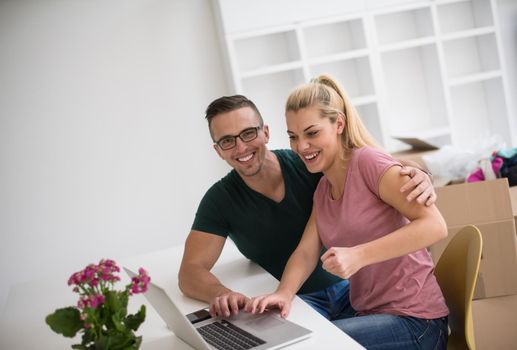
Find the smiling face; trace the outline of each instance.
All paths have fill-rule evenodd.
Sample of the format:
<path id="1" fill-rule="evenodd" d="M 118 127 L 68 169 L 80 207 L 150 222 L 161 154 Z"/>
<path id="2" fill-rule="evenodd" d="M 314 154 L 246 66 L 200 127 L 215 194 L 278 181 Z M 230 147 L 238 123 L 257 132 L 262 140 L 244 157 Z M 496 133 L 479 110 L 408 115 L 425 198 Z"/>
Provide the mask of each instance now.
<path id="1" fill-rule="evenodd" d="M 291 149 L 299 155 L 304 162 L 308 170 L 313 173 L 320 172 L 324 172 L 331 168 L 340 155 L 343 150 L 341 143 L 341 137 L 344 127 L 344 120 L 340 114 L 334 123 L 328 118 L 322 117 L 318 108 L 314 106 L 294 111 L 290 111 L 286 113 L 286 118 Z"/>
<path id="2" fill-rule="evenodd" d="M 263 165 L 266 153 L 266 145 L 269 140 L 269 132 L 266 124 L 258 130 L 257 138 L 245 143 L 241 138 L 236 137 L 236 146 L 228 150 L 224 150 L 218 145 L 214 143 L 214 147 L 219 156 L 224 160 L 242 176 L 253 176 L 259 173 Z M 252 108 L 248 107 L 244 107 L 232 111 L 219 114 L 212 119 L 210 124 L 211 134 L 214 140 L 218 141 L 227 136 L 235 136 L 241 134 L 245 129 L 260 127 L 260 118 Z"/>

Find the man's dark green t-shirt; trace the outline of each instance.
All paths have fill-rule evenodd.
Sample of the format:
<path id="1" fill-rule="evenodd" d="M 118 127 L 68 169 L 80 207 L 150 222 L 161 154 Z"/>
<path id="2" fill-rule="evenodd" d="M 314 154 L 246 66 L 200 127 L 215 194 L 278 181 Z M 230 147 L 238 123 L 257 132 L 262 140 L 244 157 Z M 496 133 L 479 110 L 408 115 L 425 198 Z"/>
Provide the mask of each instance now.
<path id="1" fill-rule="evenodd" d="M 201 201 L 196 214 L 192 229 L 225 237 L 230 237 L 244 256 L 257 263 L 276 278 L 280 279 L 287 261 L 299 242 L 312 209 L 313 194 L 321 175 L 309 173 L 302 161 L 294 152 L 287 150 L 276 150 L 272 152 L 278 157 L 284 179 L 285 193 L 284 199 L 278 203 L 248 187 L 234 169 L 209 189 Z M 308 293 L 320 290 L 340 281 L 338 277 L 332 275 L 323 270 L 319 261 L 316 269 L 302 287 L 299 293 Z"/>

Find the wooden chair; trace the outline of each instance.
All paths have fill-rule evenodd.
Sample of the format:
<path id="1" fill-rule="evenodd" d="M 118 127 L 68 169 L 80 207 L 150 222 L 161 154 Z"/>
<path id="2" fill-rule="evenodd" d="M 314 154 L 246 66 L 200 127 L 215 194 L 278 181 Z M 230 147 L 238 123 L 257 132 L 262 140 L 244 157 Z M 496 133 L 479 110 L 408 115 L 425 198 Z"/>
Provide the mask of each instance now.
<path id="1" fill-rule="evenodd" d="M 482 247 L 482 237 L 478 228 L 472 225 L 468 225 L 461 229 L 451 240 L 440 257 L 435 269 L 435 275 L 444 295 L 445 299 L 450 311 L 449 318 L 449 325 L 450 331 L 447 349 L 467 349 L 474 350 L 475 346 L 471 306 L 475 286 L 479 269 Z"/>

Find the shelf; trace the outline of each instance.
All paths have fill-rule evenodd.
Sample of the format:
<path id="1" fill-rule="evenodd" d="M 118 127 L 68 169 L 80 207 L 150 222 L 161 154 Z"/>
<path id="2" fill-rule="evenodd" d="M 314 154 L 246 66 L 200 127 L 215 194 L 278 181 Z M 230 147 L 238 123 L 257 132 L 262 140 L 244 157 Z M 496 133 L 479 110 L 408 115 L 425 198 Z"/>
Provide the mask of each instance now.
<path id="1" fill-rule="evenodd" d="M 298 69 L 303 67 L 303 61 L 298 61 L 294 62 L 269 66 L 241 73 L 241 78 L 248 78 L 257 76 L 270 74 L 293 70 Z"/>
<path id="2" fill-rule="evenodd" d="M 415 39 L 430 37 L 435 35 L 430 7 L 423 7 L 409 10 L 389 13 L 375 16 L 375 20 L 379 45 L 395 44 L 393 43 L 409 41 Z"/>
<path id="3" fill-rule="evenodd" d="M 449 34 L 443 35 L 441 38 L 442 41 L 448 41 L 466 38 L 478 36 L 495 33 L 495 28 L 493 27 L 485 27 L 481 28 L 478 28 L 467 30 L 457 32 Z"/>
<path id="4" fill-rule="evenodd" d="M 364 57 L 369 55 L 369 50 L 365 49 L 361 50 L 359 50 L 326 56 L 315 59 L 308 60 L 309 64 L 312 65 L 331 63 L 338 61 L 341 61 L 356 58 Z"/>
<path id="5" fill-rule="evenodd" d="M 442 34 L 452 33 L 465 30 L 486 27 L 490 27 L 494 25 L 490 0 L 467 0 L 465 1 L 461 1 L 443 4 L 438 4 L 437 7 L 440 29 Z"/>
<path id="6" fill-rule="evenodd" d="M 350 19 L 350 20 L 310 26 L 303 28 L 303 33 L 308 57 L 311 58 L 339 54 L 366 48 L 366 42 L 363 23 L 361 19 Z"/>
<path id="7" fill-rule="evenodd" d="M 270 35 L 274 35 L 280 33 L 284 33 L 294 31 L 296 30 L 296 26 L 292 25 L 286 25 L 264 28 L 241 32 L 229 34 L 227 36 L 228 39 L 232 41 L 237 41 L 247 39 L 252 39 L 258 37 Z"/>
<path id="8" fill-rule="evenodd" d="M 273 33 L 265 35 L 240 39 L 234 41 L 236 59 L 239 71 L 243 72 L 256 70 L 261 68 L 299 61 L 301 59 L 295 30 Z"/>
<path id="9" fill-rule="evenodd" d="M 483 81 L 502 77 L 502 72 L 499 70 L 495 70 L 497 71 L 493 71 L 481 73 L 477 74 L 469 75 L 463 77 L 452 79 L 448 81 L 449 86 L 456 86 L 468 84 L 477 82 L 481 82 Z"/>
<path id="10" fill-rule="evenodd" d="M 443 44 L 448 77 L 450 79 L 486 72 L 488 72 L 500 69 L 500 65 L 495 34 L 487 34 L 478 36 L 448 41 Z"/>
<path id="11" fill-rule="evenodd" d="M 329 74 L 339 81 L 343 86 L 348 95 L 352 98 L 360 96 L 376 94 L 375 92 L 371 70 L 371 66 L 369 60 L 369 56 L 316 65 L 311 65 L 309 68 L 310 77 L 314 77 L 324 73 Z"/>
<path id="12" fill-rule="evenodd" d="M 395 43 L 390 45 L 381 46 L 379 49 L 380 52 L 386 52 L 400 50 L 432 44 L 436 42 L 436 38 L 434 37 L 425 37 L 427 38 L 422 38 L 411 40 L 404 41 Z"/>
<path id="13" fill-rule="evenodd" d="M 401 133 L 391 136 L 394 137 L 417 137 L 424 140 L 427 140 L 435 138 L 439 138 L 445 136 L 449 136 L 451 135 L 451 131 L 450 127 L 437 127 L 439 128 L 424 129 L 409 133 Z"/>
<path id="14" fill-rule="evenodd" d="M 510 140 L 511 133 L 508 124 L 508 114 L 504 94 L 503 84 L 501 78 L 497 78 L 454 87 L 450 90 L 453 103 L 453 124 L 455 132 L 455 140 L 458 146 L 472 146 L 474 144 L 494 135 L 499 135 L 505 140 Z M 463 127 L 466 125 L 470 126 L 467 128 Z"/>
<path id="15" fill-rule="evenodd" d="M 382 69 L 384 73 L 384 89 L 386 94 L 384 103 L 386 116 L 389 121 L 386 126 L 390 135 L 395 134 L 410 134 L 414 131 L 448 127 L 448 117 L 441 74 L 436 45 L 428 45 L 420 47 L 384 53 L 381 56 Z"/>
<path id="16" fill-rule="evenodd" d="M 363 105 L 372 104 L 377 102 L 377 96 L 375 95 L 365 95 L 367 96 L 362 96 L 351 98 L 352 102 L 352 104 L 356 107 L 362 106 Z"/>

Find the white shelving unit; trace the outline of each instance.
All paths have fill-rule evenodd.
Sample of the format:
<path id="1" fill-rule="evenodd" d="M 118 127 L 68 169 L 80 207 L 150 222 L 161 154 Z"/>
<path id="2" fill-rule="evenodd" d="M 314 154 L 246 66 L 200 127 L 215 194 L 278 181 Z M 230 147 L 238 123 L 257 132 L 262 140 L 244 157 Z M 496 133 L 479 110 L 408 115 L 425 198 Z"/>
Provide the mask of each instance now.
<path id="1" fill-rule="evenodd" d="M 405 147 L 394 136 L 417 137 L 440 144 L 468 145 L 495 134 L 500 135 L 510 147 L 517 132 L 511 118 L 511 109 L 502 55 L 494 0 L 437 0 L 433 1 L 389 0 L 378 1 L 358 0 L 352 3 L 333 0 L 319 0 L 318 6 L 309 8 L 306 1 L 297 7 L 292 0 L 262 0 L 260 9 L 256 1 L 214 0 L 220 31 L 234 92 L 245 94 L 256 102 L 272 132 L 271 144 L 273 148 L 288 147 L 283 112 L 286 97 L 293 88 L 322 73 L 330 73 L 343 85 L 370 131 L 387 150 L 394 151 Z M 260 14 L 268 5 L 275 14 Z M 280 9 L 288 5 L 296 8 Z"/>

